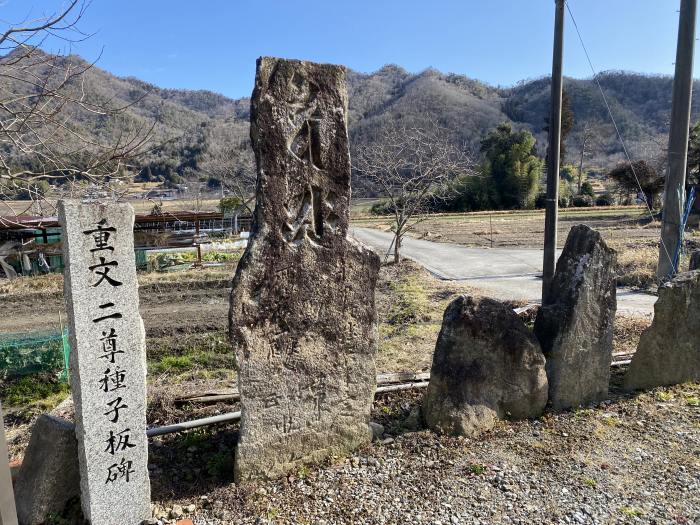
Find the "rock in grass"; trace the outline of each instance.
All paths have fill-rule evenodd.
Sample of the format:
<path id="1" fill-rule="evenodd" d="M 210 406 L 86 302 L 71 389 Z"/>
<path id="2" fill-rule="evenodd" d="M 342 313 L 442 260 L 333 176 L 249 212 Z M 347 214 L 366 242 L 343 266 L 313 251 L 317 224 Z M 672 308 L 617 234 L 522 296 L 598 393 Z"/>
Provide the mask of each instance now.
<path id="1" fill-rule="evenodd" d="M 446 308 L 433 359 L 430 382 L 423 403 L 423 416 L 428 426 L 436 431 L 456 435 L 474 436 L 493 427 L 497 418 L 521 419 L 541 416 L 547 402 L 547 381 L 544 358 L 538 342 L 515 312 L 503 303 L 487 298 L 479 299 L 461 295 Z"/>
<path id="2" fill-rule="evenodd" d="M 642 333 L 638 347 L 624 380 L 624 386 L 626 390 L 645 389 L 694 381 L 700 381 L 700 270 L 680 274 L 659 288 L 659 298 L 655 305 L 655 313 L 651 326 Z"/>
<path id="3" fill-rule="evenodd" d="M 344 67 L 272 58 L 261 58 L 258 62 L 255 87 L 251 104 L 251 138 L 258 165 L 257 197 L 253 227 L 246 251 L 237 268 L 231 295 L 230 326 L 232 343 L 237 353 L 242 416 L 234 473 L 237 481 L 276 477 L 334 454 L 343 454 L 369 443 L 373 436 L 368 424 L 375 387 L 376 320 L 374 293 L 379 265 L 379 256 L 348 239 L 351 170 L 347 130 L 347 93 Z"/>
<path id="4" fill-rule="evenodd" d="M 51 514 L 61 514 L 69 501 L 80 494 L 80 478 L 78 460 L 78 448 L 74 423 L 46 414 L 39 417 L 33 427 L 29 445 L 25 453 L 24 458 L 15 487 L 15 495 L 19 522 L 24 525 L 38 525 L 46 522 Z"/>
<path id="5" fill-rule="evenodd" d="M 598 232 L 584 225 L 578 225 L 571 229 L 563 251 L 557 263 L 555 276 L 551 285 L 549 303 L 540 307 L 535 324 L 535 333 L 541 344 L 547 361 L 547 372 L 549 384 L 549 400 L 553 409 L 561 410 L 599 402 L 607 398 L 609 385 L 614 323 L 616 308 L 616 280 L 614 274 L 616 253 L 608 247 Z"/>

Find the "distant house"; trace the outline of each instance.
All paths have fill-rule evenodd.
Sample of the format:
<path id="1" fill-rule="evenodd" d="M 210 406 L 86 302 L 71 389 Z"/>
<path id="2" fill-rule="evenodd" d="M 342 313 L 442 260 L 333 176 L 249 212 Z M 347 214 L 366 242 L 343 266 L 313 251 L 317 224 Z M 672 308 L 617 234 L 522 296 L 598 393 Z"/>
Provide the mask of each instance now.
<path id="1" fill-rule="evenodd" d="M 181 191 L 179 188 L 167 188 L 159 187 L 144 192 L 136 193 L 131 196 L 135 198 L 146 199 L 176 199 Z"/>

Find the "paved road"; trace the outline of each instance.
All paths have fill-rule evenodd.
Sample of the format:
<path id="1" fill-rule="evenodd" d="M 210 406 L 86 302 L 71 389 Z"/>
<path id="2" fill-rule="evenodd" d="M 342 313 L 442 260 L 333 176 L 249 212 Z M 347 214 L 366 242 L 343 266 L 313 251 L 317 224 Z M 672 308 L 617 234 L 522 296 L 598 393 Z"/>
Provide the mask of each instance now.
<path id="1" fill-rule="evenodd" d="M 440 279 L 465 281 L 494 297 L 504 300 L 515 299 L 538 303 L 541 299 L 542 250 L 534 249 L 486 248 L 474 248 L 448 243 L 441 243 L 404 237 L 402 255 L 420 264 Z M 631 290 L 626 288 L 618 288 L 618 311 L 634 315 L 652 315 L 656 296 Z M 389 249 L 393 238 L 393 233 L 367 228 L 352 228 L 351 233 L 355 238 L 372 248 L 383 257 Z"/>

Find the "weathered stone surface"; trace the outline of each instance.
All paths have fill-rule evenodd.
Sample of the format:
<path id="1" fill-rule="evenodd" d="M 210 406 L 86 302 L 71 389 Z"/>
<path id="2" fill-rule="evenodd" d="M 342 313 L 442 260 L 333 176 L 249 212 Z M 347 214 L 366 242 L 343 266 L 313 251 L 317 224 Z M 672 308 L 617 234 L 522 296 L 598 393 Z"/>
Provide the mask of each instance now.
<path id="1" fill-rule="evenodd" d="M 78 461 L 78 448 L 75 431 L 75 425 L 67 421 L 45 414 L 40 417 L 33 426 L 29 445 L 25 452 L 24 458 L 15 487 L 15 493 L 19 522 L 23 525 L 38 525 L 44 523 L 51 513 L 61 514 L 70 499 L 80 495 L 80 479 Z"/>
<path id="2" fill-rule="evenodd" d="M 0 525 L 17 525 L 17 514 L 15 506 L 13 487 L 7 442 L 4 428 L 2 408 L 0 404 Z"/>
<path id="3" fill-rule="evenodd" d="M 540 307 L 535 324 L 535 333 L 541 344 L 547 361 L 547 372 L 549 384 L 549 399 L 553 409 L 561 410 L 598 402 L 607 398 L 612 358 L 613 325 L 616 311 L 616 280 L 614 274 L 616 253 L 607 246 L 599 233 L 585 225 L 578 225 L 571 229 L 563 251 L 557 263 L 551 291 L 552 303 Z"/>
<path id="4" fill-rule="evenodd" d="M 699 270 L 700 268 L 700 250 L 696 250 L 691 253 L 691 256 L 689 262 L 689 271 Z"/>
<path id="5" fill-rule="evenodd" d="M 655 304 L 655 311 L 653 321 L 650 327 L 642 333 L 639 344 L 624 380 L 626 390 L 647 389 L 659 386 L 678 384 L 689 381 L 700 381 L 700 270 L 678 274 L 674 279 L 659 288 L 659 298 Z"/>
<path id="6" fill-rule="evenodd" d="M 346 452 L 371 441 L 372 434 L 368 424 L 375 383 L 376 338 L 374 292 L 379 264 L 378 257 L 348 238 L 350 191 L 350 163 L 347 132 L 347 98 L 344 67 L 270 58 L 260 58 L 251 105 L 251 137 L 258 167 L 257 201 L 250 241 L 233 280 L 230 316 L 231 339 L 237 353 L 242 412 L 241 427 L 235 462 L 235 476 L 238 481 L 278 476 L 302 463 L 319 461 L 330 454 Z"/>
<path id="7" fill-rule="evenodd" d="M 493 427 L 497 418 L 521 419 L 541 416 L 547 403 L 547 379 L 545 369 L 545 360 L 538 342 L 515 312 L 503 303 L 487 298 L 479 299 L 461 295 L 446 308 L 433 359 L 430 382 L 423 403 L 423 417 L 429 427 L 440 432 L 457 435 L 474 436 Z"/>
<path id="8" fill-rule="evenodd" d="M 140 314 L 133 242 L 134 212 L 129 204 L 84 204 L 66 201 L 59 203 L 59 217 L 64 230 L 65 292 L 70 323 L 71 351 L 71 385 L 75 408 L 76 431 L 81 478 L 81 501 L 85 516 L 93 525 L 136 524 L 150 517 L 150 487 L 147 466 L 145 332 Z"/>

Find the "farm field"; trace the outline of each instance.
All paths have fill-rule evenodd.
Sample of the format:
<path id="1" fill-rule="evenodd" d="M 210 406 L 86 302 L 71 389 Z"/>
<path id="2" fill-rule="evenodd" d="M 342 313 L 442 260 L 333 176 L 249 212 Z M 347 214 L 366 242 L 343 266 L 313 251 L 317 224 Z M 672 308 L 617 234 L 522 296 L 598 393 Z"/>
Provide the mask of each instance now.
<path id="1" fill-rule="evenodd" d="M 411 236 L 444 242 L 453 242 L 469 246 L 482 247 L 508 247 L 541 248 L 544 234 L 544 210 L 517 210 L 429 215 L 415 227 Z M 647 210 L 637 206 L 630 207 L 588 208 L 573 208 L 559 209 L 558 242 L 561 249 L 571 227 L 577 224 L 586 224 L 600 231 L 610 244 L 631 243 L 646 243 L 658 241 L 660 231 L 658 222 L 652 223 Z M 371 216 L 365 215 L 353 218 L 353 225 L 389 229 L 392 217 Z"/>
<path id="2" fill-rule="evenodd" d="M 646 289 L 654 289 L 656 284 L 654 274 L 658 257 L 658 245 L 660 234 L 660 222 L 652 222 L 646 209 L 638 206 L 623 207 L 569 208 L 560 210 L 558 228 L 558 247 L 562 249 L 570 229 L 576 224 L 586 224 L 601 232 L 608 245 L 618 252 L 618 284 Z M 474 247 L 542 248 L 544 235 L 544 210 L 527 210 L 430 215 L 408 234 L 417 238 L 440 242 L 449 242 Z M 353 225 L 380 229 L 386 231 L 391 229 L 391 217 L 364 216 L 354 218 Z M 686 233 L 686 247 L 696 247 L 700 238 L 698 231 L 689 229 Z M 686 257 L 681 259 L 681 268 L 687 267 L 688 261 Z"/>

